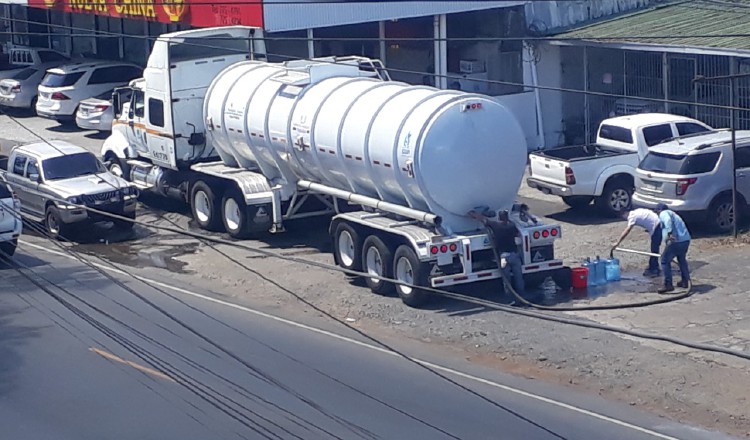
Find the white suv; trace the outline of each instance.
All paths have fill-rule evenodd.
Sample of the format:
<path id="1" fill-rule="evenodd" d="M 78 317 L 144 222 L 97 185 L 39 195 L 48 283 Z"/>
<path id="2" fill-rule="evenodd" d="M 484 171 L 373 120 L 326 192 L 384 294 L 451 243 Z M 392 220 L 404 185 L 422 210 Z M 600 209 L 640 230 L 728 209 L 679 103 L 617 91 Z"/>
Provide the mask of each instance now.
<path id="1" fill-rule="evenodd" d="M 36 107 L 37 115 L 58 120 L 73 120 L 75 116 L 80 101 L 95 96 L 119 86 L 127 85 L 129 81 L 142 75 L 143 69 L 135 65 L 117 62 L 90 61 L 66 65 L 48 70 L 38 89 L 38 97 Z"/>
<path id="2" fill-rule="evenodd" d="M 22 230 L 22 224 L 20 207 L 20 203 L 15 194 L 7 183 L 4 178 L 0 177 L 0 260 L 12 256 L 15 252 L 17 246 L 17 242 Z"/>
<path id="3" fill-rule="evenodd" d="M 653 146 L 636 169 L 636 189 L 633 198 L 634 205 L 650 208 L 655 208 L 657 204 L 664 203 L 672 210 L 686 217 L 707 222 L 712 229 L 721 232 L 727 232 L 733 228 L 735 217 L 732 205 L 732 147 L 730 131 L 714 131 L 714 132 L 684 137 Z M 750 131 L 737 131 L 736 136 L 736 151 L 735 160 L 737 183 L 737 198 L 740 216 L 746 213 L 750 199 Z"/>

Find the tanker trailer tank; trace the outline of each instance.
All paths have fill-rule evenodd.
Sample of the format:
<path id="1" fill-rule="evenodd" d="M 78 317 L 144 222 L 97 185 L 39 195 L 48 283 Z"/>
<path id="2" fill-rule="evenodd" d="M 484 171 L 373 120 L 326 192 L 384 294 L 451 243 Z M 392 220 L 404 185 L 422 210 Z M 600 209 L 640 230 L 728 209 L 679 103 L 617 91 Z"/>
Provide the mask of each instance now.
<path id="1" fill-rule="evenodd" d="M 457 232 L 476 229 L 476 222 L 466 217 L 466 212 L 481 204 L 493 209 L 509 208 L 515 199 L 525 169 L 527 145 L 518 121 L 508 108 L 485 96 L 362 77 L 357 67 L 333 65 L 310 61 L 303 68 L 257 62 L 240 63 L 230 67 L 215 79 L 205 98 L 204 115 L 209 124 L 209 137 L 227 164 L 258 169 L 270 180 L 285 187 L 285 198 L 290 197 L 298 187 L 329 187 L 336 193 L 351 193 L 437 215 L 447 230 Z"/>

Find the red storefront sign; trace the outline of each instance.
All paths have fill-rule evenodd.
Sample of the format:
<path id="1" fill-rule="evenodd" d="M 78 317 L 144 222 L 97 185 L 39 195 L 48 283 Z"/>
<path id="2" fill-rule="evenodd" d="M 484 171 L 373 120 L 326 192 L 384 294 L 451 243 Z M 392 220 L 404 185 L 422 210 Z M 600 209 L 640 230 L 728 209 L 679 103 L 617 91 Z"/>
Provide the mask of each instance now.
<path id="1" fill-rule="evenodd" d="M 40 8 L 62 10 L 68 12 L 97 14 L 112 17 L 125 18 L 166 23 L 181 23 L 199 27 L 205 27 L 235 25 L 244 25 L 262 27 L 263 23 L 262 1 L 232 0 L 78 0 L 28 0 L 28 6 Z"/>

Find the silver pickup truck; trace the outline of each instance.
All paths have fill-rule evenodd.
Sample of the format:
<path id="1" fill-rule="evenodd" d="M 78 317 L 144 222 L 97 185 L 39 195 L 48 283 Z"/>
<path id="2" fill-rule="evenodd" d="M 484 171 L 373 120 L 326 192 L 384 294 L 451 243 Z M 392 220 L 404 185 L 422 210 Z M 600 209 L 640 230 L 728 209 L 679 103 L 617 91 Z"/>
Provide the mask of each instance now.
<path id="1" fill-rule="evenodd" d="M 62 141 L 36 143 L 15 147 L 7 159 L 7 169 L 0 171 L 17 194 L 22 203 L 21 210 L 25 216 L 44 223 L 50 236 L 55 238 L 68 237 L 74 227 L 99 222 L 112 221 L 116 229 L 127 230 L 133 228 L 133 222 L 122 219 L 113 219 L 107 215 L 93 212 L 83 207 L 89 207 L 95 210 L 135 219 L 138 189 L 123 179 L 108 172 L 96 156 L 81 147 Z M 5 161 L 3 157 L 0 161 L 0 168 Z"/>

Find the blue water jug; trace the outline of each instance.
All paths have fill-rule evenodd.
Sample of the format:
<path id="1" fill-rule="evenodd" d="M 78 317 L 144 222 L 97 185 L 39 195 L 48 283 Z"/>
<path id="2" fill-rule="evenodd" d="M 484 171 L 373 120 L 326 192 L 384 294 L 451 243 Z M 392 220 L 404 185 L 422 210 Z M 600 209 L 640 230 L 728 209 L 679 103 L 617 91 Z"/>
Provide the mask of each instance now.
<path id="1" fill-rule="evenodd" d="M 597 285 L 603 285 L 607 283 L 606 268 L 606 263 L 603 259 L 602 261 L 598 255 L 594 263 L 596 275 Z"/>
<path id="2" fill-rule="evenodd" d="M 594 262 L 592 262 L 590 258 L 585 258 L 587 259 L 582 262 L 582 266 L 588 269 L 587 285 L 591 287 L 599 285 L 598 280 L 596 273 L 596 266 Z"/>
<path id="3" fill-rule="evenodd" d="M 606 265 L 606 279 L 609 283 L 609 281 L 619 281 L 621 278 L 621 272 L 620 263 L 617 258 L 610 258 L 605 261 Z"/>

